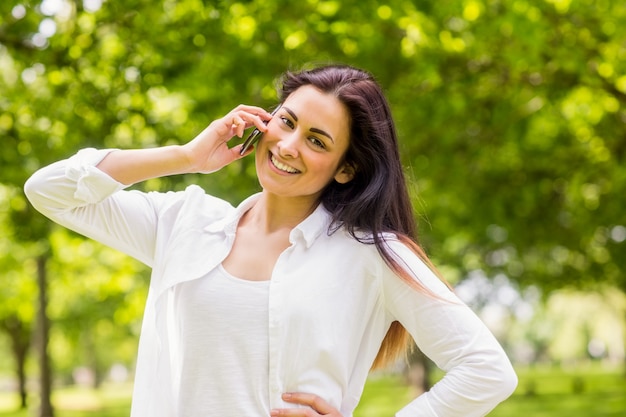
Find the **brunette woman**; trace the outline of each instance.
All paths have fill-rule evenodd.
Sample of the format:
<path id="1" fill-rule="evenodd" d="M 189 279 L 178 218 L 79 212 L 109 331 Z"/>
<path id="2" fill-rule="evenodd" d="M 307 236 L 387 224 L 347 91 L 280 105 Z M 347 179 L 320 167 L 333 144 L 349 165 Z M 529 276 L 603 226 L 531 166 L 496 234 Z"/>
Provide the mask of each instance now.
<path id="1" fill-rule="evenodd" d="M 399 156 L 396 132 L 389 106 L 379 86 L 369 73 L 349 66 L 326 66 L 283 76 L 278 107 L 273 115 L 256 106 L 241 105 L 217 120 L 186 145 L 136 150 L 82 150 L 67 160 L 57 162 L 35 173 L 25 185 L 27 196 L 37 209 L 58 223 L 129 254 L 153 268 L 141 335 L 132 408 L 132 417 L 352 416 L 370 370 L 401 358 L 411 340 L 447 374 L 431 390 L 398 407 L 397 416 L 467 417 L 483 416 L 511 394 L 518 380 L 500 344 L 472 311 L 460 301 L 438 275 L 417 242 L 414 216 Z M 213 172 L 253 152 L 253 147 L 228 146 L 230 139 L 253 127 L 263 133 L 255 152 L 257 174 L 262 190 L 235 207 L 193 185 L 183 191 L 163 193 L 124 190 L 130 185 L 152 178 L 176 174 Z"/>

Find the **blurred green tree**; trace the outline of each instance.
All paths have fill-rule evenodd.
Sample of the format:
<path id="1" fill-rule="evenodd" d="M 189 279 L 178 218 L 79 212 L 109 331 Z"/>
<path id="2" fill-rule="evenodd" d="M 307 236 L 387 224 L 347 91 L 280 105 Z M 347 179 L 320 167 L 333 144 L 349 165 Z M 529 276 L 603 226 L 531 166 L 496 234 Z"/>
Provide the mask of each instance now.
<path id="1" fill-rule="evenodd" d="M 188 141 L 211 120 L 243 102 L 270 107 L 275 101 L 274 78 L 284 70 L 312 63 L 341 62 L 367 68 L 381 81 L 391 101 L 401 138 L 403 159 L 414 182 L 423 243 L 453 283 L 463 279 L 470 271 L 481 270 L 491 276 L 503 273 L 523 286 L 536 285 L 547 290 L 571 285 L 590 287 L 607 284 L 626 290 L 626 220 L 621 205 L 626 185 L 624 126 L 626 90 L 626 3 L 608 0 L 456 0 L 445 2 L 390 0 L 385 3 L 367 0 L 289 2 L 285 0 L 234 1 L 166 0 L 134 0 L 123 2 L 92 0 L 11 0 L 0 3 L 0 135 L 4 147 L 0 154 L 1 182 L 9 192 L 2 195 L 8 212 L 3 226 L 12 238 L 8 251 L 42 261 L 40 266 L 58 263 L 58 254 L 49 249 L 54 227 L 31 209 L 17 190 L 36 168 L 69 155 L 82 147 L 143 147 Z M 149 189 L 182 188 L 192 181 L 236 203 L 257 188 L 252 161 L 246 159 L 210 176 L 185 176 L 150 181 L 138 187 Z M 114 296 L 108 309 L 117 310 L 124 301 Z M 78 240 L 68 239 L 68 245 L 80 253 Z M 52 267 L 56 281 L 64 274 Z"/>

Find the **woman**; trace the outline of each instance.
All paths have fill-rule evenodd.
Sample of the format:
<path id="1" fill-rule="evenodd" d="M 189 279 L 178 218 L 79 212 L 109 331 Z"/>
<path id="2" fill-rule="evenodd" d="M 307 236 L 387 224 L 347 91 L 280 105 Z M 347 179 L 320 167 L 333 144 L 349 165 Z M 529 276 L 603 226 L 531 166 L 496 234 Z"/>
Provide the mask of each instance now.
<path id="1" fill-rule="evenodd" d="M 430 390 L 399 410 L 397 416 L 483 416 L 512 393 L 518 380 L 501 346 L 478 318 L 440 280 L 416 242 L 414 218 L 398 153 L 396 134 L 389 107 L 379 86 L 368 73 L 348 66 L 327 66 L 284 75 L 279 106 L 274 116 L 259 107 L 241 105 L 217 120 L 186 145 L 138 150 L 87 150 L 36 172 L 24 186 L 29 199 L 38 210 L 60 224 L 130 254 L 153 268 L 139 349 L 132 409 L 133 417 L 178 416 L 350 416 L 357 405 L 370 368 L 391 362 L 405 351 L 409 334 L 425 354 L 448 373 Z M 263 190 L 235 208 L 192 185 L 182 192 L 160 193 L 122 190 L 127 186 L 151 178 L 184 173 L 211 173 L 252 152 L 252 147 L 241 154 L 242 144 L 228 148 L 228 141 L 253 125 L 264 135 L 256 146 L 256 171 Z"/>

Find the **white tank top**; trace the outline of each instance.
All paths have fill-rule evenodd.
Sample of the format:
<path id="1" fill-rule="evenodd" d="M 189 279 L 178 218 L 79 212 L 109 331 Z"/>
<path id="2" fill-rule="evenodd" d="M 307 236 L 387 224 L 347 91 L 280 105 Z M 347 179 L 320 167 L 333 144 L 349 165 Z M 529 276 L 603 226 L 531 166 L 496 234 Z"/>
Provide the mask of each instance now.
<path id="1" fill-rule="evenodd" d="M 175 306 L 180 343 L 179 347 L 181 368 L 177 416 L 189 417 L 207 417 L 211 416 L 230 417 L 269 416 L 268 369 L 268 301 L 270 281 L 253 281 L 237 278 L 231 275 L 220 265 L 204 277 L 180 284 L 174 290 Z"/>

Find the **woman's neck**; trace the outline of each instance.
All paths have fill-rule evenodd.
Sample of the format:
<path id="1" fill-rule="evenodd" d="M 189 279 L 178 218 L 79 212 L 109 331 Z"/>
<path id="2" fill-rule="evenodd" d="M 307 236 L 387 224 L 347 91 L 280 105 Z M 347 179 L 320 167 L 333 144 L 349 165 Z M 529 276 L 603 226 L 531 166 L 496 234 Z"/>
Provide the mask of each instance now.
<path id="1" fill-rule="evenodd" d="M 263 192 L 261 197 L 255 204 L 246 214 L 242 220 L 248 225 L 258 228 L 259 232 L 266 233 L 272 233 L 284 230 L 291 230 L 305 219 L 315 210 L 319 203 L 314 200 L 304 198 L 302 199 L 276 196 Z"/>

